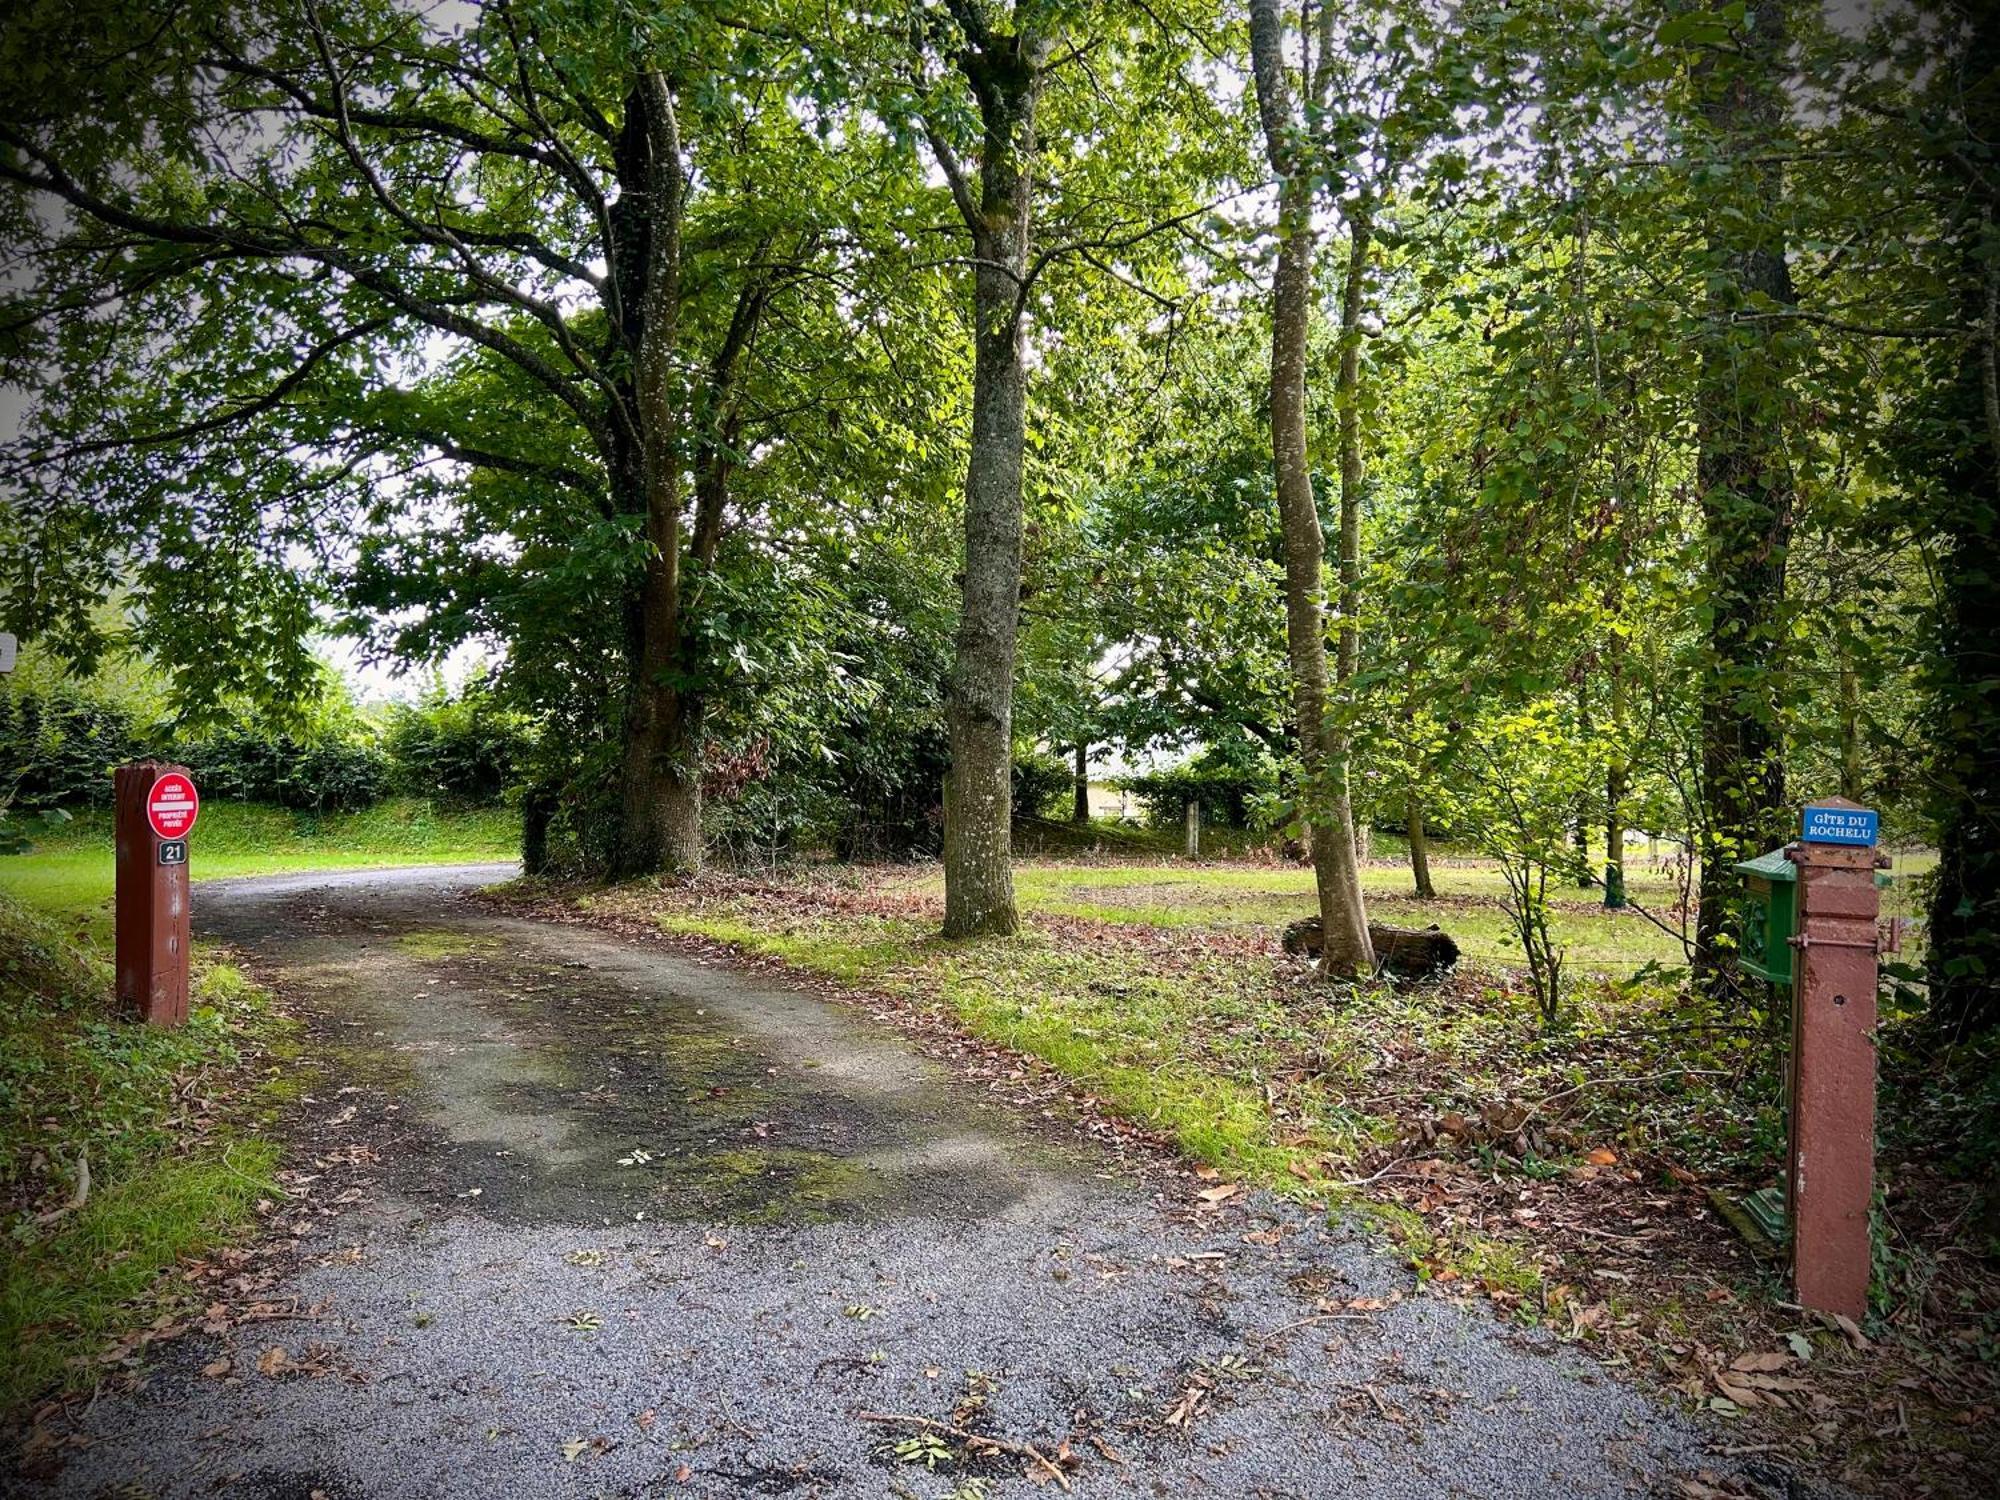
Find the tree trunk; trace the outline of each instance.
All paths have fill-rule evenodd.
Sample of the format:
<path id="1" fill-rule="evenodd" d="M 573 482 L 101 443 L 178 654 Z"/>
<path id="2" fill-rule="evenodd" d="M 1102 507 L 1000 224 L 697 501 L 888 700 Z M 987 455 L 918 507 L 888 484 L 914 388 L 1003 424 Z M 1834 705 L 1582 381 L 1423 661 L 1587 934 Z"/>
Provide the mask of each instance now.
<path id="1" fill-rule="evenodd" d="M 615 223 L 614 267 L 636 352 L 629 390 L 637 438 L 623 441 L 617 467 L 625 510 L 643 514 L 647 553 L 635 598 L 627 601 L 628 678 L 620 786 L 620 825 L 612 862 L 613 874 L 692 873 L 701 863 L 699 735 L 702 705 L 675 686 L 682 648 L 679 420 L 674 374 L 678 326 L 682 197 L 681 147 L 674 101 L 663 77 L 647 72 L 631 91 L 617 155 L 621 186 L 631 197 Z"/>
<path id="2" fill-rule="evenodd" d="M 1967 484 L 1947 503 L 1959 525 L 1940 557 L 1940 634 L 1948 649 L 1937 672 L 1942 680 L 1930 716 L 1937 732 L 1936 762 L 1945 768 L 1940 789 L 1939 860 L 1929 908 L 1927 969 L 1932 1023 L 1941 1037 L 1955 1041 L 2000 1027 L 2000 707 L 1991 684 L 2000 674 L 2000 570 L 1994 567 L 1991 529 L 2000 510 L 2000 462 L 1975 477 L 1978 465 L 1968 464 Z"/>
<path id="3" fill-rule="evenodd" d="M 654 720 L 627 733 L 621 805 L 623 841 L 613 873 L 625 878 L 654 872 L 685 876 L 699 871 L 704 855 L 699 768 L 690 764 L 691 739 L 681 726 L 682 717 L 670 702 L 654 710 Z"/>
<path id="4" fill-rule="evenodd" d="M 1756 201 L 1735 203 L 1736 215 L 1711 230 L 1709 326 L 1698 379 L 1698 486 L 1705 533 L 1705 593 L 1711 617 L 1701 689 L 1701 754 L 1704 809 L 1695 964 L 1697 979 L 1712 991 L 1731 991 L 1741 881 L 1731 867 L 1779 840 L 1786 830 L 1779 677 L 1784 630 L 1785 562 L 1793 525 L 1793 485 L 1785 448 L 1787 355 L 1765 312 L 1795 303 L 1779 209 L 1785 193 L 1781 166 L 1744 162 Z M 1787 39 L 1783 4 L 1768 0 L 1752 7 L 1741 54 L 1708 59 L 1697 71 L 1703 115 L 1725 156 L 1747 159 L 1771 154 L 1786 111 L 1781 83 Z"/>
<path id="5" fill-rule="evenodd" d="M 945 794 L 944 862 L 946 891 L 945 936 L 1012 933 L 1017 925 L 1011 877 L 1011 699 L 1016 647 L 1021 556 L 1021 478 L 1024 408 L 1024 378 L 1012 283 L 984 264 L 975 272 L 977 340 L 973 402 L 973 435 L 966 493 L 963 604 L 946 704 L 951 770 Z"/>
<path id="6" fill-rule="evenodd" d="M 1429 864 L 1427 836 L 1421 802 L 1414 794 L 1406 799 L 1406 826 L 1415 896 L 1422 900 L 1435 899 L 1436 895 Z"/>
<path id="7" fill-rule="evenodd" d="M 1345 735 L 1330 731 L 1322 569 L 1324 543 L 1313 495 L 1306 446 L 1306 359 L 1311 305 L 1314 234 L 1312 223 L 1313 175 L 1294 150 L 1299 132 L 1283 59 L 1281 17 L 1275 0 L 1253 0 L 1250 7 L 1254 77 L 1267 148 L 1279 179 L 1279 254 L 1272 294 L 1271 425 L 1275 481 L 1285 552 L 1288 651 L 1305 802 L 1311 811 L 1310 836 L 1324 937 L 1320 972 L 1337 977 L 1358 977 L 1372 972 L 1373 958 L 1359 876 L 1347 780 Z"/>
<path id="8" fill-rule="evenodd" d="M 1072 823 L 1079 825 L 1088 824 L 1091 820 L 1088 768 L 1088 745 L 1080 741 L 1074 748 L 1074 797 L 1072 815 Z"/>
<path id="9" fill-rule="evenodd" d="M 974 375 L 971 447 L 966 486 L 962 610 L 946 703 L 951 770 L 945 786 L 945 936 L 1006 935 L 1018 929 L 1011 873 L 1011 716 L 1022 563 L 1022 482 L 1025 412 L 1022 296 L 1030 245 L 1035 114 L 1048 46 L 1034 36 L 992 34 L 981 28 L 959 60 L 979 105 L 983 136 L 976 197 L 938 131 L 931 135 L 974 245 Z"/>
<path id="10" fill-rule="evenodd" d="M 1590 852 L 1597 821 L 1587 788 L 1579 797 L 1575 822 L 1573 826 L 1573 843 L 1575 851 L 1575 885 L 1581 889 L 1593 888 L 1596 883 Z M 1577 685 L 1578 727 L 1582 741 L 1587 748 L 1594 742 L 1594 727 L 1590 709 L 1588 672 L 1580 677 Z"/>
<path id="11" fill-rule="evenodd" d="M 1621 909 L 1626 906 L 1623 801 L 1629 790 L 1629 766 L 1626 748 L 1628 689 L 1623 634 L 1612 632 L 1608 666 L 1611 725 L 1605 784 L 1604 908 Z"/>
<path id="12" fill-rule="evenodd" d="M 559 802 L 555 790 L 546 784 L 539 783 L 527 790 L 522 802 L 522 865 L 525 876 L 536 877 L 547 873 L 551 864 L 548 845 L 549 829 Z"/>
<path id="13" fill-rule="evenodd" d="M 1837 647 L 1839 654 L 1838 684 L 1840 729 L 1840 795 L 1850 801 L 1863 802 L 1863 760 L 1860 730 L 1861 714 L 1859 676 L 1852 658 L 1851 647 L 1843 640 Z"/>
<path id="14" fill-rule="evenodd" d="M 1340 478 L 1339 517 L 1339 619 L 1336 681 L 1345 686 L 1357 669 L 1360 560 L 1360 528 L 1364 478 L 1359 419 L 1361 326 L 1367 269 L 1372 251 L 1373 209 L 1365 201 L 1348 212 L 1349 252 L 1343 285 L 1336 401 L 1338 416 Z"/>
<path id="15" fill-rule="evenodd" d="M 1963 257 L 1966 323 L 1979 331 L 1928 420 L 1930 431 L 1966 433 L 1944 453 L 1920 454 L 1926 472 L 1942 473 L 1937 512 L 1925 519 L 1946 540 L 1938 561 L 1939 601 L 1927 718 L 1934 741 L 1939 862 L 1930 904 L 1927 963 L 1932 1024 L 1941 1038 L 1955 1041 L 2000 1027 L 2000 776 L 2000 703 L 1993 684 L 2000 679 L 2000 569 L 1994 565 L 1994 534 L 2000 527 L 2000 203 L 1986 159 L 1954 152 L 1967 194 L 1953 236 Z M 1966 118 L 1956 122 L 1968 141 L 1991 141 L 2000 131 L 2000 100 L 1990 83 L 2000 62 L 2000 20 L 1989 6 L 1972 6 L 1965 56 L 1952 62 L 1955 75 L 1987 82 L 1960 92 Z"/>
<path id="16" fill-rule="evenodd" d="M 1434 977 L 1456 964 L 1461 954 L 1455 942 L 1434 924 L 1422 929 L 1400 928 L 1377 922 L 1370 922 L 1371 944 L 1382 970 L 1401 979 L 1423 981 Z M 1310 918 L 1289 924 L 1281 933 L 1281 944 L 1285 952 L 1295 955 L 1319 955 L 1324 934 L 1319 918 Z"/>
<path id="17" fill-rule="evenodd" d="M 1626 905 L 1624 848 L 1625 828 L 1623 823 L 1622 802 L 1627 792 L 1627 767 L 1621 754 L 1615 753 L 1606 771 L 1605 857 L 1603 906 L 1609 909 L 1621 909 Z"/>
<path id="18" fill-rule="evenodd" d="M 1359 627 L 1360 544 L 1364 472 L 1360 433 L 1360 357 L 1366 275 L 1372 252 L 1373 206 L 1364 200 L 1348 212 L 1349 252 L 1343 286 L 1336 398 L 1339 420 L 1340 495 L 1339 500 L 1339 618 L 1335 677 L 1344 695 L 1358 667 Z M 1328 755 L 1337 803 L 1336 818 L 1353 826 L 1348 768 L 1351 737 L 1337 714 L 1328 722 Z M 1355 899 L 1360 900 L 1358 864 L 1371 856 L 1371 830 L 1365 822 L 1356 828 Z M 1361 929 L 1366 932 L 1366 919 L 1361 913 Z"/>

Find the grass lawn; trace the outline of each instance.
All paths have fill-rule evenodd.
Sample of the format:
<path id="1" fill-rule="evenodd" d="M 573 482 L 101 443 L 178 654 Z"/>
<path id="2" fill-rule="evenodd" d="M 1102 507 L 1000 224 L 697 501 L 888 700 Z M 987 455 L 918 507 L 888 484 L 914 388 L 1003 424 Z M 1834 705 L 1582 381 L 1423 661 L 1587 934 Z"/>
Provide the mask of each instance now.
<path id="1" fill-rule="evenodd" d="M 1027 868 L 1016 887 L 1025 910 L 1101 921 L 1193 930 L 1250 931 L 1276 928 L 1317 912 L 1312 873 L 1308 869 L 1279 866 L 1166 864 L 1124 868 Z M 1399 926 L 1438 924 L 1451 934 L 1468 960 L 1493 967 L 1519 962 L 1520 952 L 1498 903 L 1505 887 L 1496 865 L 1470 860 L 1436 864 L 1432 872 L 1439 899 L 1423 903 L 1411 898 L 1407 871 L 1379 863 L 1363 869 L 1371 919 Z M 1555 892 L 1555 929 L 1576 968 L 1596 972 L 1633 972 L 1650 962 L 1665 966 L 1685 961 L 1679 943 L 1635 910 L 1604 912 L 1597 892 L 1568 888 Z M 1664 915 L 1676 897 L 1664 879 L 1635 880 L 1632 898 Z M 942 893 L 941 876 L 930 881 Z"/>
<path id="2" fill-rule="evenodd" d="M 1025 912 L 1188 930 L 1251 931 L 1274 928 L 1317 912 L 1311 870 L 1272 864 L 1162 862 L 1146 864 L 1026 865 L 1017 873 L 1017 896 Z M 1628 908 L 1606 912 L 1599 891 L 1564 885 L 1551 891 L 1552 927 L 1574 973 L 1624 978 L 1652 964 L 1668 968 L 1686 963 L 1684 949 L 1672 931 L 1679 891 L 1673 879 L 1646 863 L 1635 850 L 1628 862 Z M 1521 964 L 1521 951 L 1500 905 L 1506 887 L 1497 863 L 1484 858 L 1438 857 L 1432 869 L 1437 901 L 1415 901 L 1406 866 L 1379 860 L 1362 868 L 1371 919 L 1399 926 L 1439 925 L 1452 935 L 1468 961 L 1491 969 Z M 1910 876 L 1934 866 L 1935 854 L 1898 855 L 1884 911 L 1912 915 Z M 942 875 L 934 872 L 913 879 L 912 889 L 942 896 Z"/>
<path id="3" fill-rule="evenodd" d="M 113 863 L 109 815 L 98 811 L 32 834 L 36 846 L 24 855 L 0 856 L 0 1309 L 0 1420 L 48 1392 L 84 1388 L 125 1363 L 192 1294 L 184 1268 L 241 1231 L 263 1202 L 281 1198 L 275 1180 L 280 1152 L 267 1127 L 297 1086 L 294 1029 L 263 992 L 213 948 L 197 944 L 190 1024 L 173 1032 L 135 1025 L 116 1016 L 109 960 Z M 424 802 L 403 799 L 354 815 L 312 818 L 269 807 L 209 804 L 190 843 L 195 879 L 325 868 L 510 858 L 518 849 L 518 822 L 506 811 L 437 814 Z"/>

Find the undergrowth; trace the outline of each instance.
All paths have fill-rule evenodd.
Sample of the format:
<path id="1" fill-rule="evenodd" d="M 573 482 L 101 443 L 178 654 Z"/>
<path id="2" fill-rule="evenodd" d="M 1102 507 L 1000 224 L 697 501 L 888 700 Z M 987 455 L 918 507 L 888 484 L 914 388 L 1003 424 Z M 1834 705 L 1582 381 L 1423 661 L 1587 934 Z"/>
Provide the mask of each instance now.
<path id="1" fill-rule="evenodd" d="M 290 1051 L 289 1024 L 236 968 L 198 953 L 189 1021 L 174 1031 L 136 1024 L 116 1014 L 110 964 L 88 924 L 57 921 L 0 895 L 0 1237 L 7 1253 L 0 1269 L 0 1413 L 8 1413 L 45 1391 L 90 1380 L 90 1359 L 108 1343 L 150 1320 L 158 1278 L 181 1260 L 215 1244 L 248 1219 L 257 1200 L 272 1192 L 278 1148 L 254 1133 L 269 1105 L 259 1099 L 261 1063 Z"/>

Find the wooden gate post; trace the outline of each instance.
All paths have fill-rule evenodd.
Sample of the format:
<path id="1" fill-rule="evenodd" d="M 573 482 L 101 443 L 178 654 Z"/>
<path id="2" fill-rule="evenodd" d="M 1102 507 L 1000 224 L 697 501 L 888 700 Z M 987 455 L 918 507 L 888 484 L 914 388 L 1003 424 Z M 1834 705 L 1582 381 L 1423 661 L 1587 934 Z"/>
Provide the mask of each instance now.
<path id="1" fill-rule="evenodd" d="M 114 774 L 116 864 L 115 869 L 115 954 L 117 998 L 126 1013 L 152 1024 L 177 1027 L 187 1019 L 189 1000 L 190 907 L 186 834 L 192 830 L 200 804 L 184 768 L 145 761 L 118 768 Z"/>
<path id="2" fill-rule="evenodd" d="M 1836 799 L 1806 807 L 1802 839 L 1785 851 L 1798 870 L 1798 932 L 1790 941 L 1796 951 L 1788 1189 L 1795 1290 L 1803 1306 L 1858 1319 L 1866 1312 L 1871 1268 L 1870 1211 L 1873 1188 L 1879 905 L 1875 844 L 1876 814 Z"/>

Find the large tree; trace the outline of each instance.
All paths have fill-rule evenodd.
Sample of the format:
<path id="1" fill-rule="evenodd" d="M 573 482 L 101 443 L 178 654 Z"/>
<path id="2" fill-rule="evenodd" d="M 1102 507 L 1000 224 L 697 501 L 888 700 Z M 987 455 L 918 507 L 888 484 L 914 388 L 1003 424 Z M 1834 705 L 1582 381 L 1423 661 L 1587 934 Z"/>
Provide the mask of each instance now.
<path id="1" fill-rule="evenodd" d="M 1700 899 L 1695 960 L 1698 975 L 1713 986 L 1733 984 L 1734 930 L 1742 883 L 1732 867 L 1785 834 L 1783 650 L 1791 622 L 1786 606 L 1787 560 L 1798 515 L 1790 443 L 1792 378 L 1800 357 L 1798 329 L 1783 318 L 1798 302 L 1786 256 L 1784 149 L 1790 133 L 1785 91 L 1790 43 L 1786 0 L 1763 0 L 1746 8 L 1737 32 L 1701 49 L 1691 70 L 1692 103 L 1717 163 L 1700 204 L 1707 219 L 1707 319 L 1698 356 L 1696 481 L 1705 539 L 1703 593 L 1708 639 L 1701 677 L 1701 774 L 1705 821 L 1700 840 Z"/>
<path id="2" fill-rule="evenodd" d="M 1307 444 L 1306 365 L 1313 297 L 1316 186 L 1325 170 L 1324 147 L 1308 126 L 1323 110 L 1334 63 L 1323 46 L 1317 69 L 1311 64 L 1311 32 L 1305 29 L 1304 114 L 1294 99 L 1284 46 L 1285 24 L 1277 0 L 1250 0 L 1253 73 L 1266 150 L 1278 183 L 1278 255 L 1271 295 L 1270 424 L 1274 473 L 1284 538 L 1286 615 L 1297 743 L 1323 934 L 1321 968 L 1327 974 L 1351 977 L 1372 970 L 1374 960 L 1358 869 L 1348 779 L 1348 737 L 1329 704 L 1322 528 L 1314 498 Z M 1357 356 L 1356 345 L 1343 328 L 1343 364 Z M 1357 234 L 1350 251 L 1365 264 L 1367 240 Z M 1359 453 L 1350 441 L 1342 454 Z"/>
<path id="3" fill-rule="evenodd" d="M 1033 0 L 948 0 L 941 9 L 923 11 L 884 108 L 908 108 L 946 185 L 962 231 L 962 251 L 943 258 L 969 271 L 973 385 L 964 503 L 964 553 L 960 621 L 945 705 L 952 760 L 945 798 L 946 936 L 1006 934 L 1017 928 L 1011 869 L 1013 707 L 1023 579 L 1024 506 L 1031 445 L 1028 394 L 1031 316 L 1064 312 L 1061 283 L 1104 287 L 1104 295 L 1171 307 L 1171 295 L 1154 284 L 1177 282 L 1214 157 L 1215 103 L 1191 73 L 1189 38 L 1208 17 L 1198 4 L 1192 16 Z"/>
<path id="4" fill-rule="evenodd" d="M 1904 479 L 1919 499 L 1916 526 L 1933 549 L 1939 598 L 1922 668 L 1929 703 L 1923 726 L 1940 859 L 1929 911 L 1928 975 L 1934 1021 L 1947 1039 L 2000 1027 L 2000 164 L 2000 23 L 1990 6 L 1942 4 L 1932 8 L 1945 30 L 1942 65 L 1927 69 L 1930 85 L 1919 110 L 1889 116 L 1900 129 L 1917 126 L 1908 144 L 1925 166 L 1924 185 L 1938 205 L 1949 290 L 1932 304 L 1948 336 L 1929 343 L 1931 388 L 1897 426 L 1893 441 Z M 1921 31 L 1913 38 L 1926 62 L 1935 56 Z"/>
<path id="5" fill-rule="evenodd" d="M 693 584 L 714 562 L 749 419 L 741 388 L 774 299 L 824 252 L 807 225 L 716 224 L 707 213 L 731 152 L 814 147 L 783 97 L 754 87 L 779 59 L 703 9 L 636 7 L 585 25 L 567 7 L 498 0 L 461 28 L 392 5 L 276 0 L 232 7 L 102 7 L 85 29 L 68 8 L 46 7 L 8 25 L 4 63 L 14 81 L 0 123 L 7 224 L 28 268 L 8 299 L 10 379 L 47 387 L 6 454 L 27 540 L 5 578 L 11 613 L 79 659 L 97 644 L 89 603 L 116 586 L 146 618 L 145 642 L 194 696 L 280 683 L 302 671 L 317 579 L 339 574 L 374 527 L 402 539 L 414 474 L 517 480 L 507 493 L 532 512 L 567 515 L 556 528 L 525 514 L 497 534 L 568 531 L 570 586 L 592 589 L 595 618 L 614 622 L 617 813 L 609 863 L 624 874 L 699 865 L 703 675 Z M 456 393 L 505 390 L 504 405 L 422 397 L 440 369 L 463 370 Z"/>
<path id="6" fill-rule="evenodd" d="M 980 141 L 971 167 L 963 164 L 937 117 L 923 115 L 926 136 L 969 236 L 972 255 L 974 384 L 964 510 L 964 563 L 961 616 L 945 708 L 952 758 L 945 799 L 946 936 L 1013 933 L 1017 924 L 1011 874 L 1012 707 L 1021 582 L 1023 473 L 1026 413 L 1025 318 L 1036 201 L 1037 114 L 1058 35 L 1055 22 L 1024 3 L 1008 15 L 977 0 L 954 0 L 940 49 L 962 75 L 977 112 Z"/>

